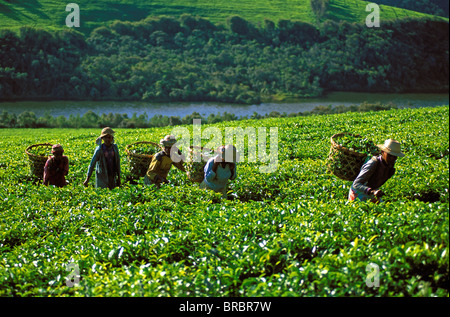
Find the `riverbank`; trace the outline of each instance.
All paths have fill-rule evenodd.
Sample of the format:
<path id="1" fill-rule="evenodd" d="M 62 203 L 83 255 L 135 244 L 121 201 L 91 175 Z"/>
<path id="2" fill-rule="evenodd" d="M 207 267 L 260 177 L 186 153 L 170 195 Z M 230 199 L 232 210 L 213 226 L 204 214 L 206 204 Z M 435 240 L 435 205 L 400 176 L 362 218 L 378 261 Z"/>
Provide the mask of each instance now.
<path id="1" fill-rule="evenodd" d="M 243 104 L 208 102 L 176 102 L 169 103 L 117 101 L 78 101 L 74 100 L 62 101 L 51 100 L 47 101 L 30 101 L 0 102 L 0 112 L 6 111 L 17 116 L 25 111 L 32 112 L 38 117 L 49 115 L 54 117 L 63 116 L 67 118 L 71 115 L 76 116 L 81 116 L 90 111 L 98 115 L 113 113 L 118 113 L 132 117 L 134 113 L 138 116 L 145 115 L 150 118 L 156 115 L 185 117 L 196 112 L 205 117 L 227 113 L 231 113 L 239 117 L 251 117 L 254 113 L 264 116 L 274 111 L 288 114 L 312 111 L 315 107 L 324 106 L 358 106 L 364 103 L 375 104 L 379 103 L 393 105 L 399 108 L 410 107 L 424 107 L 444 105 L 449 105 L 449 94 L 387 94 L 379 93 L 375 94 L 363 93 L 333 92 L 318 98 L 287 100 L 280 102 L 269 102 L 249 105 Z"/>
<path id="2" fill-rule="evenodd" d="M 186 116 L 157 114 L 151 117 L 146 113 L 138 115 L 135 111 L 130 117 L 126 114 L 116 113 L 111 112 L 98 114 L 91 110 L 88 111 L 82 115 L 78 114 L 71 114 L 67 117 L 63 115 L 53 116 L 47 112 L 41 116 L 37 116 L 33 111 L 27 111 L 23 112 L 18 115 L 3 110 L 0 115 L 0 128 L 91 128 L 108 126 L 122 128 L 145 128 L 169 126 L 192 124 L 193 119 L 200 119 L 205 123 L 213 123 L 251 119 L 276 118 L 332 114 L 348 112 L 358 112 L 379 111 L 400 108 L 394 104 L 390 103 L 386 104 L 364 102 L 358 105 L 352 105 L 348 106 L 342 105 L 332 106 L 331 104 L 327 105 L 319 105 L 308 111 L 287 113 L 273 110 L 270 113 L 260 114 L 255 111 L 251 115 L 239 116 L 234 112 L 212 113 L 208 115 L 203 115 L 197 111 L 195 111 Z"/>

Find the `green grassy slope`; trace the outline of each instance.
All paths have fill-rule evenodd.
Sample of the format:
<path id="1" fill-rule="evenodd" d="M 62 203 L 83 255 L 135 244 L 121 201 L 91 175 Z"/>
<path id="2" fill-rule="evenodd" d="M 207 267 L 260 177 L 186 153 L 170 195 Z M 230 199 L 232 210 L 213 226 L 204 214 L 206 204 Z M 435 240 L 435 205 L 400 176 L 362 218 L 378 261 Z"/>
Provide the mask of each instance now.
<path id="1" fill-rule="evenodd" d="M 260 22 L 267 18 L 275 22 L 281 19 L 300 20 L 313 23 L 315 19 L 311 9 L 309 0 L 266 0 L 252 1 L 230 0 L 198 0 L 192 1 L 170 0 L 139 1 L 135 0 L 123 0 L 119 1 L 107 0 L 95 1 L 77 0 L 80 10 L 81 27 L 77 30 L 84 32 L 88 32 L 94 28 L 115 20 L 122 20 L 137 21 L 149 16 L 167 15 L 176 17 L 186 13 L 207 18 L 214 22 L 223 22 L 232 15 L 238 15 L 252 22 Z M 0 28 L 8 27 L 15 28 L 25 25 L 41 27 L 52 29 L 65 27 L 65 20 L 69 12 L 64 11 L 69 2 L 50 0 L 31 0 L 26 2 L 17 0 L 0 0 Z M 368 14 L 365 10 L 366 3 L 359 0 L 331 0 L 329 11 L 326 18 L 337 20 L 344 20 L 352 22 L 363 22 Z M 381 6 L 381 19 L 391 19 L 407 17 L 427 16 L 421 13 L 385 6 Z"/>
<path id="2" fill-rule="evenodd" d="M 343 20 L 344 21 L 363 23 L 370 12 L 365 11 L 368 3 L 376 3 L 376 1 L 345 0 L 331 0 L 329 8 L 325 17 L 326 18 L 337 21 Z M 380 5 L 380 23 L 384 20 L 392 20 L 411 17 L 432 17 L 429 15 L 409 10 L 384 5 Z"/>

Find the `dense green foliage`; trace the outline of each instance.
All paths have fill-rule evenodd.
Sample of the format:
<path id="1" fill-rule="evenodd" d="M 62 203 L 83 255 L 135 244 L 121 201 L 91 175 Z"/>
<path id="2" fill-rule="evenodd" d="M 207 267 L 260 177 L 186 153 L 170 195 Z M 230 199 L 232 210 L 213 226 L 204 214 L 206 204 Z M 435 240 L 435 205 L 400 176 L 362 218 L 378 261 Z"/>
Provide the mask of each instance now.
<path id="1" fill-rule="evenodd" d="M 369 140 L 365 137 L 360 136 L 356 135 L 344 134 L 346 135 L 341 136 L 334 141 L 341 146 L 349 150 L 368 155 L 369 156 L 375 155 L 380 152 L 372 140 Z"/>
<path id="2" fill-rule="evenodd" d="M 174 168 L 169 174 L 170 183 L 159 190 L 143 185 L 142 179 L 135 185 L 126 183 L 114 190 L 98 190 L 82 185 L 100 129 L 0 129 L 0 136 L 0 272 L 0 296 L 334 296 L 449 296 L 449 107 L 435 108 L 407 109 L 365 113 L 352 113 L 318 116 L 236 121 L 202 126 L 206 127 L 278 127 L 278 168 L 271 174 L 260 173 L 258 167 L 264 164 L 243 162 L 238 165 L 238 177 L 230 186 L 229 200 L 221 201 L 220 194 L 202 190 L 188 181 L 185 174 Z M 360 134 L 380 145 L 387 138 L 400 139 L 405 156 L 396 162 L 396 175 L 382 187 L 387 194 L 384 202 L 378 205 L 367 203 L 350 203 L 346 200 L 350 184 L 326 173 L 326 158 L 330 148 L 330 135 L 346 131 Z M 45 142 L 61 143 L 70 161 L 69 185 L 62 189 L 38 185 L 30 175 L 24 151 L 28 145 Z M 124 145 L 139 141 L 156 141 L 171 131 L 171 127 L 144 129 L 117 129 L 116 141 L 122 154 L 124 180 L 128 171 Z M 379 265 L 379 287 L 366 286 L 369 271 L 365 269 L 370 262 Z M 80 267 L 80 284 L 72 287 L 65 286 L 71 271 L 66 268 L 72 262 Z"/>
<path id="3" fill-rule="evenodd" d="M 135 23 L 115 21 L 109 28 L 103 27 L 97 28 L 87 37 L 72 31 L 50 32 L 24 27 L 17 34 L 11 31 L 0 31 L 0 99 L 68 99 L 170 101 L 213 101 L 243 103 L 255 103 L 279 96 L 309 97 L 321 95 L 325 91 L 407 92 L 430 91 L 448 91 L 449 62 L 448 51 L 449 33 L 448 22 L 419 19 L 412 19 L 384 22 L 382 28 L 368 28 L 363 24 L 353 24 L 328 20 L 318 28 L 306 22 L 282 20 L 276 24 L 266 19 L 263 26 L 259 27 L 237 16 L 231 17 L 226 27 L 213 24 L 207 20 L 184 14 L 180 19 L 168 18 L 149 18 Z"/>
<path id="4" fill-rule="evenodd" d="M 128 148 L 129 152 L 134 154 L 145 155 L 152 155 L 160 151 L 161 151 L 161 147 L 156 144 L 156 145 L 148 143 L 143 143 L 135 142 L 137 143 L 130 144 Z"/>
<path id="5" fill-rule="evenodd" d="M 45 144 L 47 145 L 42 145 L 34 147 L 28 150 L 28 152 L 34 155 L 45 157 L 51 156 L 52 154 L 52 149 L 51 145 L 49 145 Z"/>

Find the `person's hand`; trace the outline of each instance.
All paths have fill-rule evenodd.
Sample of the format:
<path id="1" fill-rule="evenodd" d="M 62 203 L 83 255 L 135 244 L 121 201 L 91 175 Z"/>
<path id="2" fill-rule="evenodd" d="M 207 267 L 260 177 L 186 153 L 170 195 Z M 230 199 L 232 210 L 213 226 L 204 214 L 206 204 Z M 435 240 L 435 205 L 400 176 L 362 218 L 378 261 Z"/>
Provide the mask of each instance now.
<path id="1" fill-rule="evenodd" d="M 162 178 L 158 175 L 155 175 L 154 180 L 155 183 L 159 183 L 162 182 Z"/>
<path id="2" fill-rule="evenodd" d="M 212 170 L 215 174 L 217 171 L 217 169 L 220 163 L 218 162 L 214 162 L 213 167 L 212 165 Z"/>
<path id="3" fill-rule="evenodd" d="M 156 175 L 154 179 L 156 183 L 168 183 L 170 182 L 166 179 L 158 175 Z"/>
<path id="4" fill-rule="evenodd" d="M 372 193 L 375 197 L 380 198 L 386 194 L 381 190 L 372 190 Z"/>
<path id="5" fill-rule="evenodd" d="M 160 176 L 162 182 L 167 184 L 170 183 L 166 178 Z"/>

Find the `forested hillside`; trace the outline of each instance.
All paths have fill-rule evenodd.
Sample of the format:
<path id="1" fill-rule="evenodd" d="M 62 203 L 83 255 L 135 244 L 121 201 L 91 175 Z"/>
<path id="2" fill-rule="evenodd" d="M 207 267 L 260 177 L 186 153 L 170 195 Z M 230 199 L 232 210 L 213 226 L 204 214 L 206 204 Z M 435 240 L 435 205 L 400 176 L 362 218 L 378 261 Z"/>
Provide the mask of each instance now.
<path id="1" fill-rule="evenodd" d="M 243 103 L 253 103 L 273 98 L 318 96 L 327 91 L 407 92 L 418 91 L 448 91 L 449 61 L 448 57 L 449 37 L 448 22 L 424 19 L 404 19 L 384 22 L 382 28 L 369 28 L 364 24 L 360 24 L 327 20 L 319 26 L 304 22 L 285 20 L 277 22 L 265 20 L 263 25 L 258 26 L 238 16 L 229 17 L 226 25 L 215 24 L 206 19 L 185 15 L 178 19 L 166 17 L 148 18 L 138 22 L 115 22 L 109 27 L 96 28 L 88 37 L 70 30 L 53 31 L 24 27 L 18 32 L 0 30 L 0 100 L 31 99 L 66 99 L 180 101 L 202 100 Z"/>

